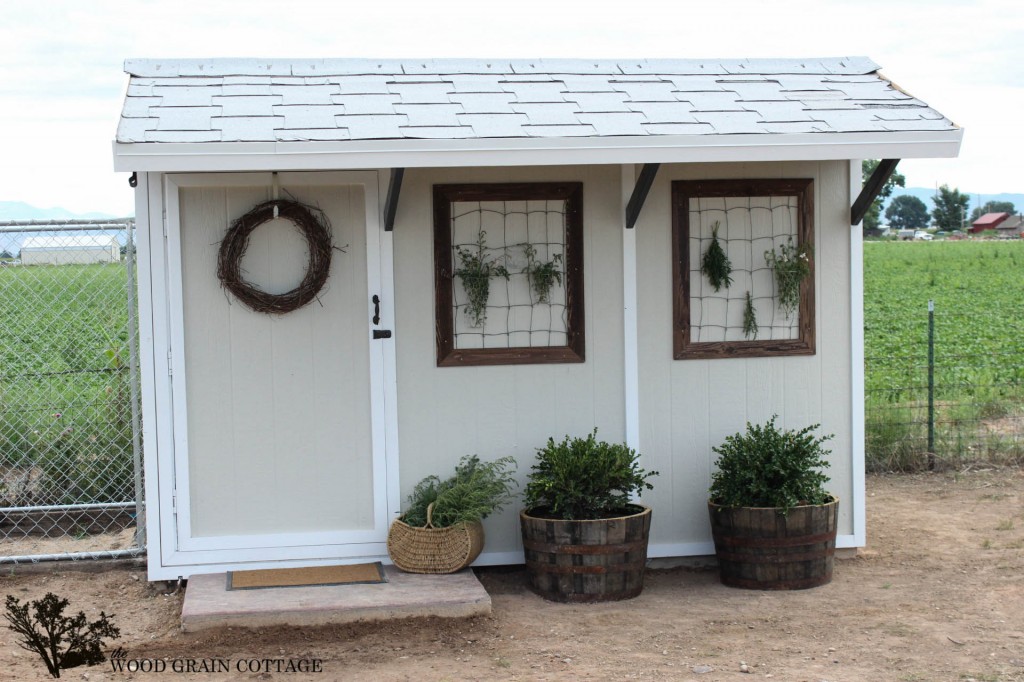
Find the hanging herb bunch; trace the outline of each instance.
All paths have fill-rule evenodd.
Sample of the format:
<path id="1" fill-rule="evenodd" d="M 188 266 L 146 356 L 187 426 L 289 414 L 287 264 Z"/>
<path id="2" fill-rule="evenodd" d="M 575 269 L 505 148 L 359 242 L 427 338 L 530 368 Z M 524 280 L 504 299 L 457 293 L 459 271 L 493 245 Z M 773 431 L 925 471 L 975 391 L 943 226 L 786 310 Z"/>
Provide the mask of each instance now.
<path id="1" fill-rule="evenodd" d="M 532 244 L 526 244 L 524 250 L 527 260 L 526 266 L 521 272 L 528 275 L 531 286 L 537 298 L 537 303 L 549 303 L 550 289 L 555 283 L 562 284 L 562 274 L 561 270 L 562 254 L 555 254 L 550 260 L 543 262 L 536 258 L 537 250 Z"/>
<path id="2" fill-rule="evenodd" d="M 486 311 L 489 294 L 489 284 L 492 277 L 500 277 L 509 280 L 509 273 L 505 266 L 500 264 L 497 258 L 489 260 L 485 258 L 486 244 L 486 232 L 481 230 L 479 233 L 475 251 L 457 246 L 456 251 L 462 266 L 454 271 L 454 275 L 460 279 L 468 298 L 464 309 L 473 327 L 481 327 L 486 319 Z"/>
<path id="3" fill-rule="evenodd" d="M 778 304 L 781 310 L 789 317 L 798 309 L 800 301 L 800 287 L 803 281 L 810 273 L 811 265 L 812 248 L 807 244 L 795 245 L 791 236 L 785 244 L 779 246 L 777 251 L 771 250 L 765 252 L 765 262 L 773 271 L 776 285 Z"/>
<path id="4" fill-rule="evenodd" d="M 718 240 L 717 234 L 720 224 L 718 220 L 712 226 L 712 241 L 702 257 L 701 264 L 701 271 L 708 279 L 715 292 L 719 291 L 723 286 L 727 287 L 732 284 L 731 272 L 732 272 L 731 262 Z"/>
<path id="5" fill-rule="evenodd" d="M 752 301 L 751 292 L 747 290 L 743 316 L 743 331 L 746 338 L 756 340 L 758 332 L 758 326 L 756 318 L 756 313 Z"/>

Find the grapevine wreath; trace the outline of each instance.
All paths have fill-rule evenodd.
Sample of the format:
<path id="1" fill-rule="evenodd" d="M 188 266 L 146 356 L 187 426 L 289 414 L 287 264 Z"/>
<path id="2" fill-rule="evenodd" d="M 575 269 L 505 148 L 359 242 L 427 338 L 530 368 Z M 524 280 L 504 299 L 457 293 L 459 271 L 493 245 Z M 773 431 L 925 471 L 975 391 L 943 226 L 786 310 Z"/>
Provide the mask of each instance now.
<path id="1" fill-rule="evenodd" d="M 256 312 L 272 314 L 284 314 L 302 307 L 314 299 L 325 284 L 329 276 L 333 246 L 329 221 L 319 208 L 307 206 L 294 200 L 274 199 L 259 204 L 233 222 L 220 245 L 217 269 L 217 275 L 222 285 L 244 304 Z M 277 217 L 291 221 L 308 242 L 309 260 L 304 278 L 296 288 L 281 294 L 268 293 L 246 281 L 242 276 L 241 261 L 246 252 L 252 232 L 258 227 Z"/>

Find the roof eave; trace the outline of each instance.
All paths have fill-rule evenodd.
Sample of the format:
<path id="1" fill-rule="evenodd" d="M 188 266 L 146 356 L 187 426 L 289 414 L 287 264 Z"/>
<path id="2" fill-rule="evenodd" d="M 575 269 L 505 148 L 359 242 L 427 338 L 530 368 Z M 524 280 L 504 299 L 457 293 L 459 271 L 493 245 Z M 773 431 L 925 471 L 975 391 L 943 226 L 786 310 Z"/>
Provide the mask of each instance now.
<path id="1" fill-rule="evenodd" d="M 665 136 L 550 138 L 508 138 L 367 140 L 338 142 L 118 143 L 113 144 L 115 172 L 161 172 L 301 170 L 334 170 L 380 168 L 582 165 L 649 163 L 793 161 L 879 158 L 956 158 L 962 141 L 963 129 L 937 131 Z"/>

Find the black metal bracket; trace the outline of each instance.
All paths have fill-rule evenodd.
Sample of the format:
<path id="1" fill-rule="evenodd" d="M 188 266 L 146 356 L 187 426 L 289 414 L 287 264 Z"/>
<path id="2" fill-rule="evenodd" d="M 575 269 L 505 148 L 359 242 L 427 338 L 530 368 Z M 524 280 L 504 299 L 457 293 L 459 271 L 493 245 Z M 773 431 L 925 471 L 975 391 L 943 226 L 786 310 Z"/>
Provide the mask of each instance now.
<path id="1" fill-rule="evenodd" d="M 863 219 L 869 207 L 879 194 L 891 176 L 900 160 L 896 159 L 882 159 L 875 170 L 865 183 L 860 194 L 853 203 L 851 210 L 851 226 L 859 224 Z"/>
<path id="2" fill-rule="evenodd" d="M 661 164 L 655 163 L 648 163 L 643 166 L 626 208 L 625 220 L 627 229 L 632 229 L 637 221 L 659 168 Z"/>
<path id="3" fill-rule="evenodd" d="M 131 176 L 129 177 L 128 182 L 129 186 L 133 188 L 137 188 L 138 180 L 137 172 L 132 172 Z"/>
<path id="4" fill-rule="evenodd" d="M 377 340 L 382 339 L 387 339 L 392 337 L 392 330 L 373 330 L 373 339 Z"/>
<path id="5" fill-rule="evenodd" d="M 405 168 L 392 168 L 390 181 L 384 209 L 384 230 L 389 232 L 393 230 L 402 183 L 404 176 Z"/>

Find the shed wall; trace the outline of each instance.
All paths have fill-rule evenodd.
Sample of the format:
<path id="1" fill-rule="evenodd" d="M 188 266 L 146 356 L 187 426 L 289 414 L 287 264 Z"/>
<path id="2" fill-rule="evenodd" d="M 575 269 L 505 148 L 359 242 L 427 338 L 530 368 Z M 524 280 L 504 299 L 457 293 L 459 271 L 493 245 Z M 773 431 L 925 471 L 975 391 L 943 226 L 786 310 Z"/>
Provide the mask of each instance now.
<path id="1" fill-rule="evenodd" d="M 730 434 L 744 430 L 746 422 L 764 422 L 777 412 L 780 426 L 793 429 L 821 422 L 821 433 L 833 433 L 829 489 L 841 498 L 839 535 L 852 533 L 853 490 L 851 432 L 849 163 L 845 162 L 817 162 L 662 166 L 637 226 L 639 273 L 638 287 L 640 415 L 640 442 L 647 466 L 660 471 L 654 491 L 644 499 L 656 509 L 652 524 L 652 545 L 662 545 L 656 554 L 669 556 L 707 553 L 711 548 L 706 506 L 707 490 L 716 455 L 711 450 Z M 671 181 L 732 178 L 813 178 L 817 352 L 810 356 L 690 360 L 672 360 Z"/>
<path id="2" fill-rule="evenodd" d="M 537 449 L 550 437 L 585 434 L 596 426 L 603 440 L 625 440 L 621 173 L 619 165 L 498 169 L 424 169 L 407 171 L 395 228 L 396 323 L 401 491 L 404 500 L 415 483 L 428 474 L 446 475 L 462 455 L 475 453 L 486 459 L 513 454 L 519 463 L 519 479 L 524 482 Z M 637 224 L 639 324 L 640 441 L 644 467 L 661 471 L 653 492 L 643 499 L 654 507 L 651 555 L 666 556 L 709 553 L 711 549 L 705 502 L 716 445 L 750 421 L 763 421 L 778 412 L 781 424 L 789 428 L 820 422 L 824 433 L 834 433 L 830 489 L 841 497 L 840 535 L 852 533 L 852 467 L 851 434 L 849 163 L 845 161 L 788 163 L 663 165 Z M 439 183 L 577 181 L 584 182 L 584 255 L 586 315 L 586 363 L 438 368 L 435 361 L 431 187 Z M 674 360 L 672 348 L 671 181 L 676 179 L 803 178 L 814 178 L 817 309 L 816 322 L 817 352 L 814 356 L 714 360 Z M 521 561 L 516 505 L 484 522 L 488 537 L 484 560 L 492 563 Z"/>
<path id="3" fill-rule="evenodd" d="M 597 426 L 601 438 L 620 442 L 624 437 L 621 226 L 618 166 L 408 170 L 406 174 L 394 231 L 397 363 L 401 490 L 404 502 L 415 483 L 429 474 L 449 475 L 461 455 L 478 454 L 485 460 L 512 454 L 519 463 L 519 478 L 524 481 L 537 449 L 551 436 L 584 435 Z M 573 181 L 584 182 L 584 272 L 586 343 L 585 363 L 456 367 L 436 367 L 435 345 L 432 186 L 441 183 Z M 488 554 L 499 553 L 492 561 L 521 562 L 517 503 L 485 521 Z"/>

